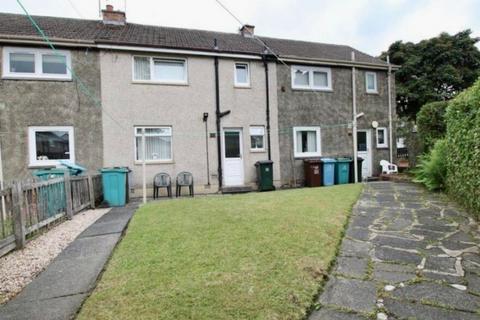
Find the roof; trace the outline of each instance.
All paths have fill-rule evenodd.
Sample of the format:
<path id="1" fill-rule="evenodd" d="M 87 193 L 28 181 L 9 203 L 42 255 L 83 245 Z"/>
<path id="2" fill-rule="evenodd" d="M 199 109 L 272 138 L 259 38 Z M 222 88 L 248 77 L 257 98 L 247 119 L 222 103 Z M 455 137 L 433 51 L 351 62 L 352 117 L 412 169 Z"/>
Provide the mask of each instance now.
<path id="1" fill-rule="evenodd" d="M 61 39 L 67 41 L 84 41 L 99 44 L 111 44 L 117 45 L 206 51 L 228 53 L 261 55 L 265 49 L 258 40 L 235 33 L 229 33 L 177 28 L 126 23 L 125 25 L 107 25 L 99 20 L 93 20 L 40 16 L 31 16 L 50 39 Z M 376 58 L 345 45 L 340 45 L 272 38 L 257 36 L 280 57 L 287 58 L 322 60 L 336 60 L 351 62 L 351 52 L 355 51 L 356 62 L 380 65 L 387 65 L 385 61 Z M 36 39 L 41 39 L 33 26 L 25 15 L 4 13 L 0 13 L 0 37 L 22 37 Z M 219 50 L 214 50 L 214 42 L 216 38 Z"/>

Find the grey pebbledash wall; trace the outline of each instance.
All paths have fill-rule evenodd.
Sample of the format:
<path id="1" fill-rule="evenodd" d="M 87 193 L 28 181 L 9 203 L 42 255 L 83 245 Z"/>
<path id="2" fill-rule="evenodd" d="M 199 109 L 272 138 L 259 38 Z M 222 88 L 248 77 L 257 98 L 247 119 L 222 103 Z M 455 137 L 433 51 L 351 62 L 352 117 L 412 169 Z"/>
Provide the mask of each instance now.
<path id="1" fill-rule="evenodd" d="M 331 67 L 332 73 L 332 91 L 313 91 L 292 89 L 291 82 L 291 72 L 290 67 L 280 64 L 277 67 L 278 123 L 279 129 L 280 169 L 282 185 L 292 184 L 294 173 L 298 184 L 304 181 L 303 164 L 303 159 L 294 159 L 293 150 L 293 127 L 300 126 L 321 126 L 321 150 L 322 156 L 353 156 L 352 137 L 348 125 L 352 120 L 352 69 L 348 67 Z M 357 113 L 364 112 L 365 116 L 358 120 L 358 129 L 371 129 L 372 135 L 371 145 L 373 149 L 372 171 L 375 176 L 380 173 L 379 163 L 381 159 L 389 160 L 389 153 L 388 148 L 380 149 L 376 147 L 376 131 L 370 126 L 373 120 L 378 121 L 380 127 L 388 127 L 388 108 L 387 75 L 386 70 L 371 70 L 377 73 L 378 94 L 367 94 L 365 86 L 365 72 L 370 70 L 357 69 L 356 83 L 357 89 Z M 392 97 L 396 96 L 394 90 L 394 81 L 392 81 Z M 395 110 L 394 98 L 392 98 L 392 109 Z"/>
<path id="2" fill-rule="evenodd" d="M 28 126 L 74 126 L 75 159 L 77 163 L 86 167 L 91 171 L 101 168 L 103 164 L 102 112 L 99 106 L 81 90 L 80 85 L 75 81 L 17 80 L 0 79 L 0 136 L 3 160 L 4 180 L 8 181 L 31 177 L 31 172 L 34 168 L 29 168 L 28 131 Z M 72 67 L 90 90 L 92 95 L 100 101 L 100 75 L 99 52 L 85 49 L 71 51 Z M 1 60 L 2 49 L 0 45 L 0 62 Z"/>

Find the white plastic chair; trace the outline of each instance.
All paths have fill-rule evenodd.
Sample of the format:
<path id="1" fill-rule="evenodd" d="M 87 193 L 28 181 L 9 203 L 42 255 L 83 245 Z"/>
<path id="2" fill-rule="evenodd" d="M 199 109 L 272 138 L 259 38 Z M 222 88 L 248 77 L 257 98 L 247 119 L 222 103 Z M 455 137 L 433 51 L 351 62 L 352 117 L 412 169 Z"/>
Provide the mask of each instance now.
<path id="1" fill-rule="evenodd" d="M 397 173 L 398 173 L 398 169 L 397 165 L 390 163 L 386 160 L 382 160 L 381 159 L 380 164 L 382 168 L 382 173 L 388 174 Z"/>

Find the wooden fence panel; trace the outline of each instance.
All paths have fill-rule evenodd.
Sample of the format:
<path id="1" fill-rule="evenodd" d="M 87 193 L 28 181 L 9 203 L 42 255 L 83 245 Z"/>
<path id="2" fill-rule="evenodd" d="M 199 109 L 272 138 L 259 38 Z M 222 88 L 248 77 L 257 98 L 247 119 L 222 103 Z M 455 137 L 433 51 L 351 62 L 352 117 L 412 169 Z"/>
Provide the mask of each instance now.
<path id="1" fill-rule="evenodd" d="M 12 250 L 23 247 L 31 234 L 50 224 L 69 217 L 88 207 L 94 208 L 95 204 L 103 201 L 103 193 L 100 175 L 71 177 L 67 174 L 66 176 L 42 181 L 28 181 L 18 182 L 0 189 L 0 257 Z"/>

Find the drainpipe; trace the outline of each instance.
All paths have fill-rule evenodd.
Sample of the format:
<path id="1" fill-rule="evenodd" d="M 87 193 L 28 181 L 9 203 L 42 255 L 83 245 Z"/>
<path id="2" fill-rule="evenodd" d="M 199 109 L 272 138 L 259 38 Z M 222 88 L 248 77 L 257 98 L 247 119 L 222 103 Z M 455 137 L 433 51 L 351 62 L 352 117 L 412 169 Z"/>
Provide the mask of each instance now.
<path id="1" fill-rule="evenodd" d="M 357 156 L 358 158 L 357 151 L 357 120 L 356 97 L 356 69 L 353 65 L 352 70 L 352 106 L 353 110 L 352 129 L 353 146 L 354 176 L 354 182 L 358 184 L 358 167 Z M 356 61 L 355 60 L 355 52 L 352 50 L 351 55 L 352 62 Z"/>
<path id="2" fill-rule="evenodd" d="M 388 162 L 393 163 L 393 128 L 392 111 L 392 107 L 391 86 L 391 75 L 392 71 L 389 56 L 387 56 L 388 70 L 387 78 L 388 92 L 388 97 L 389 127 L 389 157 L 390 157 Z"/>
<path id="3" fill-rule="evenodd" d="M 263 57 L 264 68 L 265 70 L 265 80 L 266 100 L 266 112 L 267 132 L 268 153 L 268 160 L 271 160 L 271 146 L 270 125 L 270 110 L 269 89 L 269 73 L 267 56 L 265 54 Z"/>
<path id="4" fill-rule="evenodd" d="M 216 120 L 217 142 L 218 168 L 218 178 L 219 192 L 222 188 L 223 178 L 222 161 L 221 148 L 221 121 L 220 108 L 219 85 L 219 75 L 218 64 L 219 64 L 217 55 L 214 57 L 215 77 L 215 84 L 216 106 Z M 215 42 L 216 44 L 216 39 Z"/>
<path id="5" fill-rule="evenodd" d="M 222 112 L 220 110 L 220 104 L 219 81 L 219 61 L 218 56 L 214 57 L 215 81 L 215 87 L 216 109 L 216 128 L 217 144 L 218 166 L 218 175 L 219 191 L 221 191 L 223 182 L 222 155 L 221 138 L 221 118 L 229 114 L 230 110 Z M 214 49 L 218 51 L 217 39 L 214 39 Z"/>

